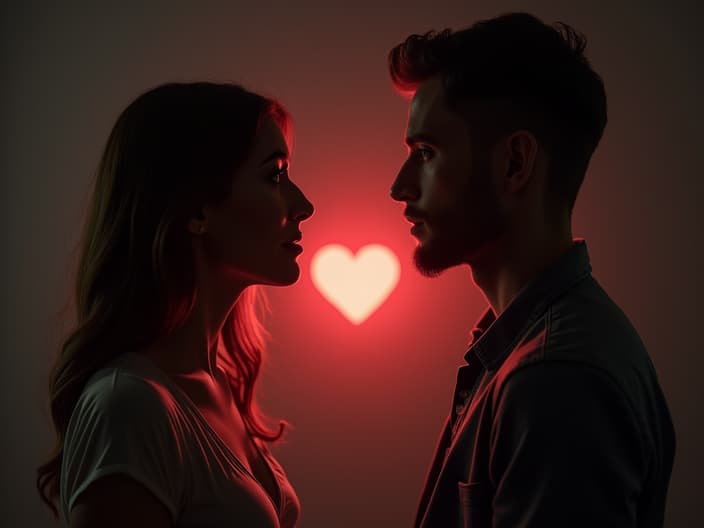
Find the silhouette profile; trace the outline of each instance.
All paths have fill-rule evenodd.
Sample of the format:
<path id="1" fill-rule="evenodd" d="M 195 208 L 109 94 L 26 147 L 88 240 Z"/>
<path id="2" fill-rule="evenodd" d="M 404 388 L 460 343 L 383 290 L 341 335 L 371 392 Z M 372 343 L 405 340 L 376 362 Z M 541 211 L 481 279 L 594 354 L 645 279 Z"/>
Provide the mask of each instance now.
<path id="1" fill-rule="evenodd" d="M 290 285 L 299 278 L 300 223 L 311 216 L 314 208 L 288 176 L 290 118 L 281 104 L 231 84 L 194 83 L 161 85 L 141 95 L 123 111 L 112 130 L 100 163 L 81 244 L 75 291 L 77 326 L 64 342 L 50 376 L 51 411 L 58 439 L 50 459 L 39 468 L 37 484 L 42 497 L 58 517 L 57 498 L 62 517 L 72 527 L 107 526 L 295 527 L 300 511 L 299 501 L 282 468 L 266 446 L 283 435 L 285 423 L 272 430 L 254 400 L 254 388 L 263 360 L 265 330 L 258 318 L 261 299 L 256 285 Z"/>
<path id="2" fill-rule="evenodd" d="M 452 266 L 467 265 L 489 306 L 476 325 L 463 367 L 459 368 L 453 401 L 421 496 L 415 526 L 424 528 L 465 527 L 662 527 L 676 440 L 668 408 L 646 349 L 627 317 L 593 278 L 586 242 L 572 237 L 571 213 L 590 159 L 599 142 L 607 120 L 605 87 L 583 54 L 586 40 L 567 24 L 547 25 L 528 13 L 513 13 L 478 22 L 466 29 L 411 35 L 389 53 L 390 74 L 397 90 L 412 97 L 406 134 L 409 154 L 391 187 L 391 197 L 406 204 L 405 215 L 418 242 L 414 256 L 416 267 L 426 276 L 436 276 Z"/>

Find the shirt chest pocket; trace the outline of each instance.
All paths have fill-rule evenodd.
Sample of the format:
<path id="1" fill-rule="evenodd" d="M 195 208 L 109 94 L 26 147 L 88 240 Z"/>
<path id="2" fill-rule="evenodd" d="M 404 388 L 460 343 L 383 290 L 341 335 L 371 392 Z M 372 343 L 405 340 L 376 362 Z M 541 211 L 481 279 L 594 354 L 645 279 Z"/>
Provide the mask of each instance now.
<path id="1" fill-rule="evenodd" d="M 491 501 L 491 496 L 488 485 L 482 482 L 470 483 L 458 482 L 459 502 L 460 510 L 463 521 L 462 528 L 478 528 L 491 527 L 492 510 Z"/>

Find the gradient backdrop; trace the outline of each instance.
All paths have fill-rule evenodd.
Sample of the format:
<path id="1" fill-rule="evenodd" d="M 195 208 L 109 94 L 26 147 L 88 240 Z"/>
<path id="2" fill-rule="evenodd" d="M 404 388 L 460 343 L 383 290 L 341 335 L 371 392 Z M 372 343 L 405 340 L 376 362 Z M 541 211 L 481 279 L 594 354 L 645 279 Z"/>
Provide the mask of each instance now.
<path id="1" fill-rule="evenodd" d="M 70 3 L 4 2 L 1 9 L 2 105 L 1 197 L 3 266 L 1 336 L 2 483 L 1 526 L 53 527 L 34 490 L 34 468 L 53 442 L 46 404 L 46 370 L 70 318 L 59 317 L 71 288 L 75 246 L 92 175 L 107 135 L 119 112 L 140 92 L 168 80 L 228 80 L 279 98 L 294 115 L 297 133 L 291 172 L 318 210 L 303 226 L 305 252 L 300 258 L 302 280 L 288 289 L 268 289 L 272 307 L 270 360 L 260 394 L 266 410 L 295 424 L 285 443 L 276 449 L 302 499 L 302 527 L 409 527 L 436 438 L 449 406 L 454 381 L 473 323 L 485 306 L 466 269 L 453 269 L 434 281 L 418 276 L 411 263 L 413 244 L 400 206 L 389 199 L 388 188 L 406 154 L 402 144 L 407 105 L 390 87 L 385 63 L 388 50 L 410 33 L 463 25 L 510 10 L 529 10 L 547 21 L 565 20 L 588 35 L 588 57 L 606 82 L 610 121 L 586 179 L 574 216 L 574 235 L 588 239 L 595 275 L 631 318 L 649 348 L 672 411 L 678 435 L 678 448 L 667 513 L 667 527 L 704 526 L 702 506 L 702 338 L 700 333 L 702 192 L 702 40 L 697 3 L 613 2 L 504 1 L 446 2 L 439 1 L 346 7 L 296 5 L 292 2 L 169 2 L 100 7 Z M 386 303 L 360 327 L 350 324 L 315 291 L 308 270 L 313 251 L 333 241 L 356 250 L 367 242 L 386 244 L 401 260 L 401 281 Z"/>

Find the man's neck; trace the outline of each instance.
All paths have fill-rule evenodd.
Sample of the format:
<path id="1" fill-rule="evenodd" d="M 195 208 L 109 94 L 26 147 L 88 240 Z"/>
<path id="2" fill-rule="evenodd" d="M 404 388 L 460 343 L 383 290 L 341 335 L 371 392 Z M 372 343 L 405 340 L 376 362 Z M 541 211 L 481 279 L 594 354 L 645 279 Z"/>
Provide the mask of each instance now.
<path id="1" fill-rule="evenodd" d="M 470 264 L 474 282 L 483 292 L 494 313 L 498 317 L 506 308 L 525 285 L 571 248 L 574 242 L 569 228 L 559 233 L 551 233 L 544 236 L 508 235 L 496 243 L 490 252 L 487 252 Z"/>

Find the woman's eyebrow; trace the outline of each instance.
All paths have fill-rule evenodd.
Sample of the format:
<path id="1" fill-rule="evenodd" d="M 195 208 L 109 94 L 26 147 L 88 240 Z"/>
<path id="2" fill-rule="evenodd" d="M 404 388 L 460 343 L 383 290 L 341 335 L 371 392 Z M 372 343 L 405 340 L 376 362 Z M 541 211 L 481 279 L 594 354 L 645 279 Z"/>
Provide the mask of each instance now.
<path id="1" fill-rule="evenodd" d="M 276 150 L 266 157 L 260 164 L 260 166 L 265 164 L 269 162 L 270 161 L 277 159 L 283 159 L 284 161 L 288 159 L 288 153 L 282 150 Z"/>

